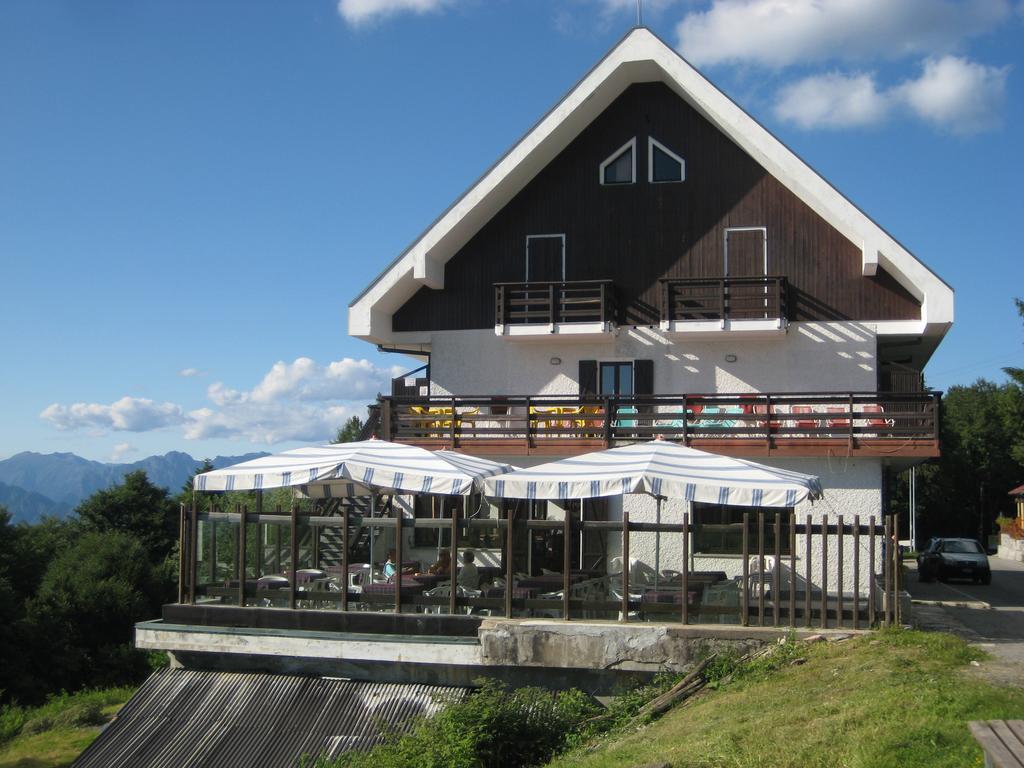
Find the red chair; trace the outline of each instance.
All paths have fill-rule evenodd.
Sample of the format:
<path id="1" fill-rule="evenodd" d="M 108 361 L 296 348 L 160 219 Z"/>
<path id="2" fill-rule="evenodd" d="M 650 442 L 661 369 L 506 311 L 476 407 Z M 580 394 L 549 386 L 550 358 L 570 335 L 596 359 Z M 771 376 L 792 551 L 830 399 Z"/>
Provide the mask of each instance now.
<path id="1" fill-rule="evenodd" d="M 849 414 L 845 406 L 826 406 L 825 411 L 832 414 L 845 414 L 840 418 L 829 418 L 826 425 L 831 428 L 838 428 L 847 429 L 850 427 L 851 421 Z"/>
<path id="2" fill-rule="evenodd" d="M 797 429 L 815 429 L 819 423 L 813 419 L 796 419 L 794 423 Z M 810 414 L 814 412 L 812 406 L 800 405 L 793 405 L 789 411 L 793 414 Z"/>

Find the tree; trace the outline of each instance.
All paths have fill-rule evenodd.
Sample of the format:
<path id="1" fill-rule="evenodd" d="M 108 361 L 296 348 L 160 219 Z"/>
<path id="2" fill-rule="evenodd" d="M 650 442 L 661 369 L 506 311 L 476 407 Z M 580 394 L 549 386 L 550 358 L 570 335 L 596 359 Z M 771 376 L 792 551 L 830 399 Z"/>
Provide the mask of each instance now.
<path id="1" fill-rule="evenodd" d="M 35 674 L 47 683 L 46 690 L 74 690 L 86 686 L 107 686 L 137 681 L 147 672 L 146 654 L 132 650 L 130 643 L 133 626 L 137 621 L 158 617 L 161 603 L 168 597 L 169 587 L 161 572 L 162 564 L 151 564 L 145 545 L 132 535 L 119 530 L 94 531 L 83 535 L 50 563 L 36 596 L 29 601 L 27 613 L 37 661 Z"/>
<path id="2" fill-rule="evenodd" d="M 1012 383 L 1000 385 L 981 379 L 971 385 L 951 387 L 943 400 L 941 430 L 942 456 L 918 468 L 918 504 L 921 525 L 919 538 L 924 539 L 932 535 L 984 536 L 991 532 L 995 518 L 1001 514 L 1012 514 L 1012 502 L 1006 491 L 1024 481 L 1024 451 L 1018 451 L 1024 429 L 1024 390 Z M 905 509 L 907 497 L 905 475 L 893 494 L 892 502 L 894 509 Z"/>
<path id="3" fill-rule="evenodd" d="M 1002 370 L 1019 386 L 1024 387 L 1024 369 L 1015 367 L 1006 367 Z M 1024 319 L 1024 301 L 1018 298 L 1014 299 L 1019 314 L 1022 319 Z"/>
<path id="4" fill-rule="evenodd" d="M 343 443 L 358 440 L 361 431 L 365 423 L 357 416 L 353 415 L 339 428 L 333 443 Z"/>
<path id="5" fill-rule="evenodd" d="M 141 542 L 152 562 L 163 561 L 171 553 L 178 536 L 178 512 L 175 504 L 166 490 L 153 485 L 148 479 L 144 471 L 140 470 L 126 475 L 122 484 L 95 493 L 76 508 L 76 512 L 86 529 L 101 532 L 118 531 L 130 534 Z"/>

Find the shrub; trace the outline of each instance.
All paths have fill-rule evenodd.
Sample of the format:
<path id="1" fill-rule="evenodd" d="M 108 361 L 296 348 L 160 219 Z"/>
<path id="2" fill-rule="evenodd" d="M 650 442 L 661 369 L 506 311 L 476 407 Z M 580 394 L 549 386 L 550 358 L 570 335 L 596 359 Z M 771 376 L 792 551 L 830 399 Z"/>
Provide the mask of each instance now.
<path id="1" fill-rule="evenodd" d="M 557 693 L 537 688 L 522 688 L 510 691 L 501 683 L 484 680 L 480 689 L 463 700 L 452 704 L 432 717 L 420 719 L 407 734 L 390 734 L 382 744 L 367 752 L 348 752 L 333 761 L 319 759 L 312 764 L 317 768 L 448 768 L 452 766 L 479 768 L 522 768 L 543 764 L 565 747 L 584 721 L 600 709 L 589 696 L 575 689 Z"/>
<path id="2" fill-rule="evenodd" d="M 15 703 L 0 706 L 0 745 L 1 745 L 14 738 L 21 732 L 26 720 L 26 711 Z"/>

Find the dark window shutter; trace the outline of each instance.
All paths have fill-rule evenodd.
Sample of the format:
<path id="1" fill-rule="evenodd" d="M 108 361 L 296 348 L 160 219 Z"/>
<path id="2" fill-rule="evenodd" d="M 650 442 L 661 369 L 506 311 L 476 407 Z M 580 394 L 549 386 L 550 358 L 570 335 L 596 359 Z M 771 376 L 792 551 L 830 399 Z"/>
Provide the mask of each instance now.
<path id="1" fill-rule="evenodd" d="M 639 395 L 654 395 L 653 360 L 634 360 L 634 394 Z"/>
<path id="2" fill-rule="evenodd" d="M 579 360 L 579 392 L 580 396 L 596 396 L 598 392 L 598 368 L 596 360 Z"/>

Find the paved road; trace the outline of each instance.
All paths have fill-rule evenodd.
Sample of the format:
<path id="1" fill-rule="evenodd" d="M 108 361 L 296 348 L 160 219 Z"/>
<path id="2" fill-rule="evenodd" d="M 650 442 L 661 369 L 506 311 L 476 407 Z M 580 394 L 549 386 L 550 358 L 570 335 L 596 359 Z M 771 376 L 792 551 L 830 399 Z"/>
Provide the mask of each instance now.
<path id="1" fill-rule="evenodd" d="M 914 611 L 925 626 L 931 625 L 956 632 L 976 643 L 995 656 L 994 661 L 984 665 L 986 676 L 997 681 L 1024 686 L 1024 565 L 992 557 L 990 561 L 993 575 L 991 585 L 976 585 L 965 581 L 921 583 L 917 580 L 916 569 L 913 563 L 907 563 L 911 573 L 905 585 L 913 600 L 941 602 L 941 608 L 914 605 Z M 947 620 L 948 626 L 940 626 Z"/>

